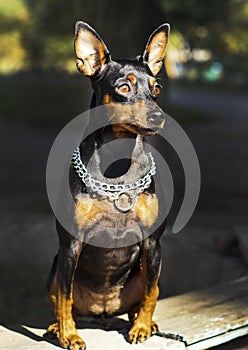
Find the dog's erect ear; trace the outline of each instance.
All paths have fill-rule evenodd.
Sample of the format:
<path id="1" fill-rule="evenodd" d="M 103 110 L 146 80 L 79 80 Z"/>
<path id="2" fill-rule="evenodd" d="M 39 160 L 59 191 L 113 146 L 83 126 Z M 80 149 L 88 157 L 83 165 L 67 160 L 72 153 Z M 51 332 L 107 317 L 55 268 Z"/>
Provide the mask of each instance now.
<path id="1" fill-rule="evenodd" d="M 165 55 L 166 48 L 168 43 L 169 34 L 170 30 L 170 24 L 166 23 L 160 26 L 153 32 L 148 41 L 144 52 L 141 58 L 143 62 L 147 64 L 150 70 L 154 76 L 157 75 L 160 70 L 162 66 Z"/>
<path id="2" fill-rule="evenodd" d="M 106 46 L 100 36 L 96 33 L 94 29 L 86 23 L 78 21 L 75 26 L 75 40 L 74 44 L 77 61 L 77 66 L 78 70 L 87 76 L 91 77 L 102 70 L 106 64 L 110 61 L 110 54 Z"/>

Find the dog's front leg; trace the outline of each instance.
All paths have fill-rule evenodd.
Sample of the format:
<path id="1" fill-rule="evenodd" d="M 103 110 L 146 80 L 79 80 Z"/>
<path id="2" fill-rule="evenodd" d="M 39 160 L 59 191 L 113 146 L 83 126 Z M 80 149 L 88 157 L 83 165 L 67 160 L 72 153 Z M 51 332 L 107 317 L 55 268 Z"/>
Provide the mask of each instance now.
<path id="1" fill-rule="evenodd" d="M 57 323 L 53 324 L 48 328 L 47 332 L 57 336 L 60 344 L 63 348 L 67 348 L 71 350 L 82 350 L 86 348 L 84 341 L 79 337 L 72 314 L 73 300 L 73 282 L 78 260 L 82 249 L 82 243 L 67 233 L 63 232 L 63 235 L 60 235 L 60 246 L 58 254 L 56 274 L 55 274 L 50 293 L 50 298 L 54 305 Z"/>
<path id="2" fill-rule="evenodd" d="M 137 315 L 129 332 L 129 340 L 134 343 L 142 342 L 149 338 L 152 334 L 158 330 L 158 326 L 152 319 L 157 300 L 159 293 L 158 282 L 161 266 L 161 249 L 159 241 L 155 239 L 151 238 L 147 238 L 144 242 L 142 250 L 142 270 L 144 278 L 144 284 L 145 286 L 143 298 L 140 305 Z"/>
<path id="3" fill-rule="evenodd" d="M 73 301 L 72 295 L 74 275 L 77 263 L 78 258 L 81 251 L 81 241 L 72 241 L 70 247 L 61 247 L 59 251 L 58 260 L 58 278 L 56 291 L 57 297 L 56 307 L 55 309 L 59 332 L 59 341 L 61 346 L 65 348 L 69 348 L 71 350 L 79 350 L 87 348 L 84 342 L 78 335 L 72 313 Z"/>

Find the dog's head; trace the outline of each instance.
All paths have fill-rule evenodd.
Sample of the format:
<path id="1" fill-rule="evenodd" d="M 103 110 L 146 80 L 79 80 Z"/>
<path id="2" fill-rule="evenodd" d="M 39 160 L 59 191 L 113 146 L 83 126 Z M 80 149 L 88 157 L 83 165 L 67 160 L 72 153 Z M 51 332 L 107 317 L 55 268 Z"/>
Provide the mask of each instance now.
<path id="1" fill-rule="evenodd" d="M 169 24 L 163 24 L 154 31 L 147 42 L 144 53 L 135 60 L 112 60 L 106 45 L 94 29 L 84 22 L 77 22 L 75 32 L 75 49 L 77 60 L 77 67 L 80 72 L 91 78 L 93 88 L 95 92 L 96 106 L 100 105 L 104 105 L 108 116 L 115 125 L 119 132 L 126 131 L 143 135 L 152 135 L 160 128 L 164 126 L 165 118 L 165 114 L 158 105 L 157 100 L 161 90 L 161 85 L 157 82 L 156 77 L 162 66 L 168 41 L 170 27 Z"/>

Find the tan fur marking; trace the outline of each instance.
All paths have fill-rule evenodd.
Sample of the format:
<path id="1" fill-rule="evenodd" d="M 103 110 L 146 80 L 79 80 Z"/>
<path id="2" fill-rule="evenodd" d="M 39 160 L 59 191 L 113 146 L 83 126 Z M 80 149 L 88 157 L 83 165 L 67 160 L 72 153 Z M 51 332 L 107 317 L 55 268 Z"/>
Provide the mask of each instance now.
<path id="1" fill-rule="evenodd" d="M 95 300 L 95 303 L 89 307 L 90 312 L 94 313 L 95 314 L 100 314 L 104 312 L 105 311 L 110 314 L 114 314 L 116 312 L 120 309 L 121 303 L 120 295 L 122 287 L 121 286 L 117 286 L 112 288 L 111 289 L 107 294 L 103 294 L 95 293 L 91 291 L 92 298 Z"/>
<path id="2" fill-rule="evenodd" d="M 128 130 L 125 124 L 114 124 L 113 123 L 112 128 L 115 134 L 118 138 L 126 138 L 133 132 L 130 130 Z"/>
<path id="3" fill-rule="evenodd" d="M 152 319 L 153 314 L 155 309 L 156 303 L 159 293 L 158 282 L 161 266 L 160 267 L 157 273 L 157 275 L 149 291 L 148 289 L 147 280 L 147 258 L 149 246 L 149 241 L 146 239 L 143 246 L 142 253 L 142 269 L 145 286 L 145 289 L 142 301 L 141 302 L 140 307 L 137 313 L 137 318 L 133 322 L 132 327 L 129 332 L 129 340 L 135 343 L 140 342 L 144 342 L 148 338 L 154 333 L 158 331 L 158 327 L 156 323 Z"/>
<path id="4" fill-rule="evenodd" d="M 56 315 L 56 317 L 58 322 L 59 338 L 60 345 L 64 348 L 68 348 L 70 345 L 70 349 L 78 349 L 79 344 L 84 348 L 85 344 L 81 338 L 78 335 L 76 328 L 75 323 L 72 316 L 72 306 L 73 302 L 72 297 L 72 292 L 69 298 L 66 297 L 58 285 L 57 292 Z"/>
<path id="5" fill-rule="evenodd" d="M 138 197 L 135 205 L 132 209 L 132 210 L 138 217 L 145 226 L 150 227 L 154 224 L 157 218 L 158 214 L 158 200 L 155 194 L 151 194 L 141 193 Z"/>
<path id="6" fill-rule="evenodd" d="M 74 350 L 78 349 L 79 344 L 82 348 L 86 346 L 85 345 L 84 341 L 79 337 L 77 331 L 73 317 L 72 306 L 73 305 L 72 292 L 70 293 L 69 298 L 62 291 L 57 281 L 57 274 L 55 274 L 53 282 L 51 288 L 50 295 L 50 299 L 54 305 L 55 309 L 55 313 L 57 322 L 52 324 L 48 327 L 47 332 L 52 334 L 58 338 L 60 343 L 61 347 L 66 348 L 70 347 L 70 349 Z"/>
<path id="7" fill-rule="evenodd" d="M 145 106 L 145 101 L 141 99 L 140 98 L 137 102 L 138 106 Z"/>
<path id="8" fill-rule="evenodd" d="M 107 105 L 111 103 L 112 101 L 112 100 L 109 94 L 107 93 L 104 95 L 103 102 L 106 106 Z"/>
<path id="9" fill-rule="evenodd" d="M 124 129 L 132 133 L 138 133 L 142 135 L 149 135 L 145 130 L 144 132 L 140 131 L 139 132 L 135 129 L 125 124 L 133 124 L 141 128 L 151 128 L 147 120 L 147 107 L 144 100 L 139 99 L 136 103 L 130 104 L 126 104 L 114 102 L 111 97 L 108 93 L 103 96 L 103 103 L 105 106 L 108 117 L 111 118 L 111 122 L 115 124 L 122 124 L 121 130 L 116 130 L 117 137 L 122 137 L 127 135 L 122 133 Z"/>
<path id="10" fill-rule="evenodd" d="M 135 343 L 138 341 L 142 342 L 151 336 L 152 334 L 158 330 L 158 326 L 152 319 L 153 314 L 155 309 L 156 303 L 159 293 L 158 282 L 156 281 L 149 294 L 150 295 L 145 295 L 142 305 L 138 313 L 137 317 L 134 321 L 131 329 L 129 333 L 130 340 Z"/>
<path id="11" fill-rule="evenodd" d="M 83 194 L 81 197 L 80 195 L 80 200 L 78 200 L 75 209 L 75 218 L 78 225 L 80 229 L 81 229 L 92 223 L 98 219 L 103 215 L 105 211 L 103 207 L 99 205 L 99 201 L 89 198 L 91 197 L 85 196 L 84 198 Z"/>
<path id="12" fill-rule="evenodd" d="M 135 103 L 126 105 L 122 103 L 114 102 L 111 98 L 111 97 L 108 93 L 106 94 L 105 94 L 103 98 L 103 102 L 107 111 L 109 117 L 113 119 L 111 120 L 116 123 L 133 123 L 142 125 L 145 124 L 147 115 L 146 113 L 147 111 L 145 103 L 143 100 L 139 100 Z"/>
<path id="13" fill-rule="evenodd" d="M 134 74 L 128 74 L 127 77 L 131 82 L 131 83 L 135 85 L 137 81 L 137 80 Z"/>
<path id="14" fill-rule="evenodd" d="M 156 81 L 157 80 L 153 77 L 150 77 L 149 79 L 149 83 L 151 87 L 153 87 Z"/>

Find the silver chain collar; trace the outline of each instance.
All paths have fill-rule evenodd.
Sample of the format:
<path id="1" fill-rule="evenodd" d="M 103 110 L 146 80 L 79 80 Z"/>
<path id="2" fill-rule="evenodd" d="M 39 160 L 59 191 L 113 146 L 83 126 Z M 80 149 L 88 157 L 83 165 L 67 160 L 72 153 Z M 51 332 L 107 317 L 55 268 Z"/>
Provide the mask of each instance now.
<path id="1" fill-rule="evenodd" d="M 152 180 L 152 176 L 156 174 L 156 164 L 152 155 L 149 151 L 149 153 L 151 164 L 149 172 L 144 176 L 138 180 L 132 183 L 128 184 L 112 184 L 99 181 L 93 178 L 89 173 L 86 168 L 81 159 L 80 150 L 78 146 L 72 155 L 72 161 L 74 168 L 84 184 L 94 192 L 101 196 L 106 196 L 110 201 L 114 201 L 115 207 L 122 212 L 127 212 L 134 206 L 137 196 L 150 186 Z"/>

